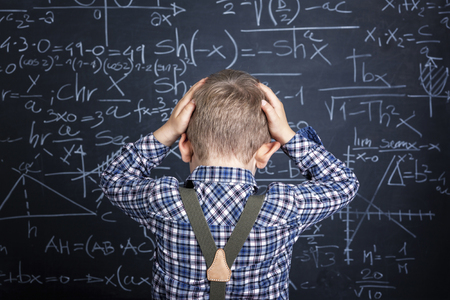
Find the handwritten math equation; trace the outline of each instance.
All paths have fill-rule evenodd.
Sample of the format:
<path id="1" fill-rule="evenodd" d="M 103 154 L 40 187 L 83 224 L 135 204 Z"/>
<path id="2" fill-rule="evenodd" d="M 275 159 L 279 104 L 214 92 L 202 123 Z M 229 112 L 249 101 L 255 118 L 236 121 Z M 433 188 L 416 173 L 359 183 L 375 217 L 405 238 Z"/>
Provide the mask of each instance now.
<path id="1" fill-rule="evenodd" d="M 449 128 L 448 114 L 450 99 L 449 66 L 450 2 L 446 0 L 427 2 L 422 0 L 344 1 L 263 0 L 249 1 L 81 0 L 11 1 L 0 4 L 0 164 L 2 179 L 0 198 L 0 224 L 15 227 L 14 232 L 0 233 L 0 291 L 8 286 L 95 285 L 130 293 L 151 288 L 151 272 L 135 271 L 126 264 L 134 257 L 140 257 L 150 268 L 155 250 L 155 238 L 140 228 L 133 234 L 122 232 L 112 238 L 94 227 L 121 229 L 122 216 L 111 207 L 98 186 L 100 174 L 120 152 L 120 147 L 153 131 L 166 122 L 178 101 L 197 80 L 224 68 L 241 69 L 247 71 L 272 88 L 285 106 L 291 127 L 296 131 L 310 124 L 317 130 L 327 148 L 354 170 L 361 182 L 361 189 L 351 205 L 300 236 L 292 263 L 319 271 L 329 270 L 345 284 L 345 295 L 351 299 L 386 299 L 405 288 L 401 280 L 408 281 L 426 263 L 417 241 L 429 242 L 418 226 L 434 228 L 441 220 L 439 207 L 450 201 Z M 262 189 L 275 180 L 298 185 L 305 180 L 296 166 L 279 150 L 265 168 L 257 171 L 256 179 Z M 155 177 L 174 176 L 182 183 L 188 174 L 175 144 L 163 164 L 154 170 Z M 80 263 L 80 270 L 61 269 L 37 270 L 30 259 L 35 252 L 47 261 L 92 262 L 92 266 Z M 318 291 L 321 285 L 305 274 L 290 281 L 291 294 Z M 376 232 L 381 225 L 395 233 L 396 239 L 387 246 Z M 73 235 L 73 224 L 67 220 L 83 220 L 92 229 Z M 18 246 L 19 242 L 34 245 L 29 252 Z M 105 271 L 102 266 L 108 263 L 113 266 Z M 352 271 L 338 271 L 339 265 Z"/>

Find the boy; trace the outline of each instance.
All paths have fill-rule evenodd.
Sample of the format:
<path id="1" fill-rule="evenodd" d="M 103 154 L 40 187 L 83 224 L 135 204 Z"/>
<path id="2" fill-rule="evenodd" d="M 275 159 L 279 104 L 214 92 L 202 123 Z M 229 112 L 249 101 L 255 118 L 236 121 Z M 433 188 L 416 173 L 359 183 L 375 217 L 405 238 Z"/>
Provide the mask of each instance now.
<path id="1" fill-rule="evenodd" d="M 102 175 L 102 188 L 111 201 L 133 219 L 143 224 L 154 233 L 157 243 L 156 255 L 153 268 L 153 299 L 209 299 L 209 284 L 206 274 L 207 267 L 180 197 L 178 181 L 174 177 L 150 178 L 150 171 L 160 164 L 174 142 L 180 137 L 179 148 L 183 162 L 189 162 L 191 173 L 184 184 L 194 188 L 217 247 L 223 248 L 234 228 L 246 203 L 247 198 L 258 191 L 254 177 L 257 168 L 264 168 L 272 155 L 280 148 L 294 161 L 308 180 L 297 186 L 274 182 L 268 186 L 262 208 L 248 237 L 232 267 L 232 278 L 226 285 L 226 299 L 288 299 L 289 272 L 293 245 L 301 232 L 347 205 L 354 197 L 359 186 L 356 177 L 345 165 L 326 150 L 313 129 L 309 127 L 293 132 L 287 121 L 283 106 L 272 90 L 245 72 L 230 70 L 223 70 L 195 84 L 177 104 L 169 120 L 160 128 L 135 143 L 125 145 L 122 152 Z"/>

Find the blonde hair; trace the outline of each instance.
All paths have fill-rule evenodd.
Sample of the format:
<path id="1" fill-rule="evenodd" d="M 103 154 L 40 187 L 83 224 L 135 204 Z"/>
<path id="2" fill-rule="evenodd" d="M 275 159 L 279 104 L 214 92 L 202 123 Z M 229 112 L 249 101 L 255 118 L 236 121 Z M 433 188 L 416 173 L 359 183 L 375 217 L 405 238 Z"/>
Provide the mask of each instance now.
<path id="1" fill-rule="evenodd" d="M 226 69 L 209 76 L 204 84 L 194 93 L 193 97 L 196 107 L 191 119 L 186 133 L 194 148 L 195 152 L 200 160 L 206 160 L 217 155 L 222 158 L 235 157 L 241 162 L 245 164 L 249 162 L 257 150 L 265 143 L 271 141 L 266 117 L 261 108 L 261 100 L 265 97 L 263 92 L 258 86 L 259 80 L 255 78 L 246 72 Z"/>

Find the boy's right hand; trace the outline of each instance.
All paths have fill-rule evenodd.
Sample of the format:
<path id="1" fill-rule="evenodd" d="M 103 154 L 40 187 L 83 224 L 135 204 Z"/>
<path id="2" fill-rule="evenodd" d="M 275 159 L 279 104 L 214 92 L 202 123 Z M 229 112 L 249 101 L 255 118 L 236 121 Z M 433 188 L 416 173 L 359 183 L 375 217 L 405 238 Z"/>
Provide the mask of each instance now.
<path id="1" fill-rule="evenodd" d="M 259 82 L 259 86 L 266 96 L 266 100 L 262 100 L 262 109 L 267 117 L 269 129 L 272 138 L 279 142 L 283 145 L 290 141 L 294 137 L 295 133 L 290 127 L 287 120 L 283 104 L 273 92 L 270 88 Z"/>
<path id="2" fill-rule="evenodd" d="M 195 104 L 192 97 L 195 91 L 206 82 L 206 78 L 203 79 L 194 84 L 189 90 L 177 104 L 173 110 L 169 119 L 166 123 L 153 133 L 156 139 L 163 144 L 169 147 L 185 132 L 187 128 L 192 114 L 195 109 Z"/>

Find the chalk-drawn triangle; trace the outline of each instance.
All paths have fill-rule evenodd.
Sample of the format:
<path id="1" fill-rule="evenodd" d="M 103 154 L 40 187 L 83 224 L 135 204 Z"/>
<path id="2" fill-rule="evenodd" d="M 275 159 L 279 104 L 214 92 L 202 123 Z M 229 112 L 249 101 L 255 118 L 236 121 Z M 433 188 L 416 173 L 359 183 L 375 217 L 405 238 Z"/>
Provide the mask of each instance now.
<path id="1" fill-rule="evenodd" d="M 399 162 L 397 162 L 395 167 L 390 176 L 388 180 L 388 185 L 395 186 L 405 186 L 399 165 Z"/>
<path id="2" fill-rule="evenodd" d="M 22 174 L 11 189 L 7 196 L 0 204 L 0 220 L 28 218 L 40 218 L 56 217 L 96 215 L 96 213 L 79 204 L 36 179 L 26 174 Z"/>

